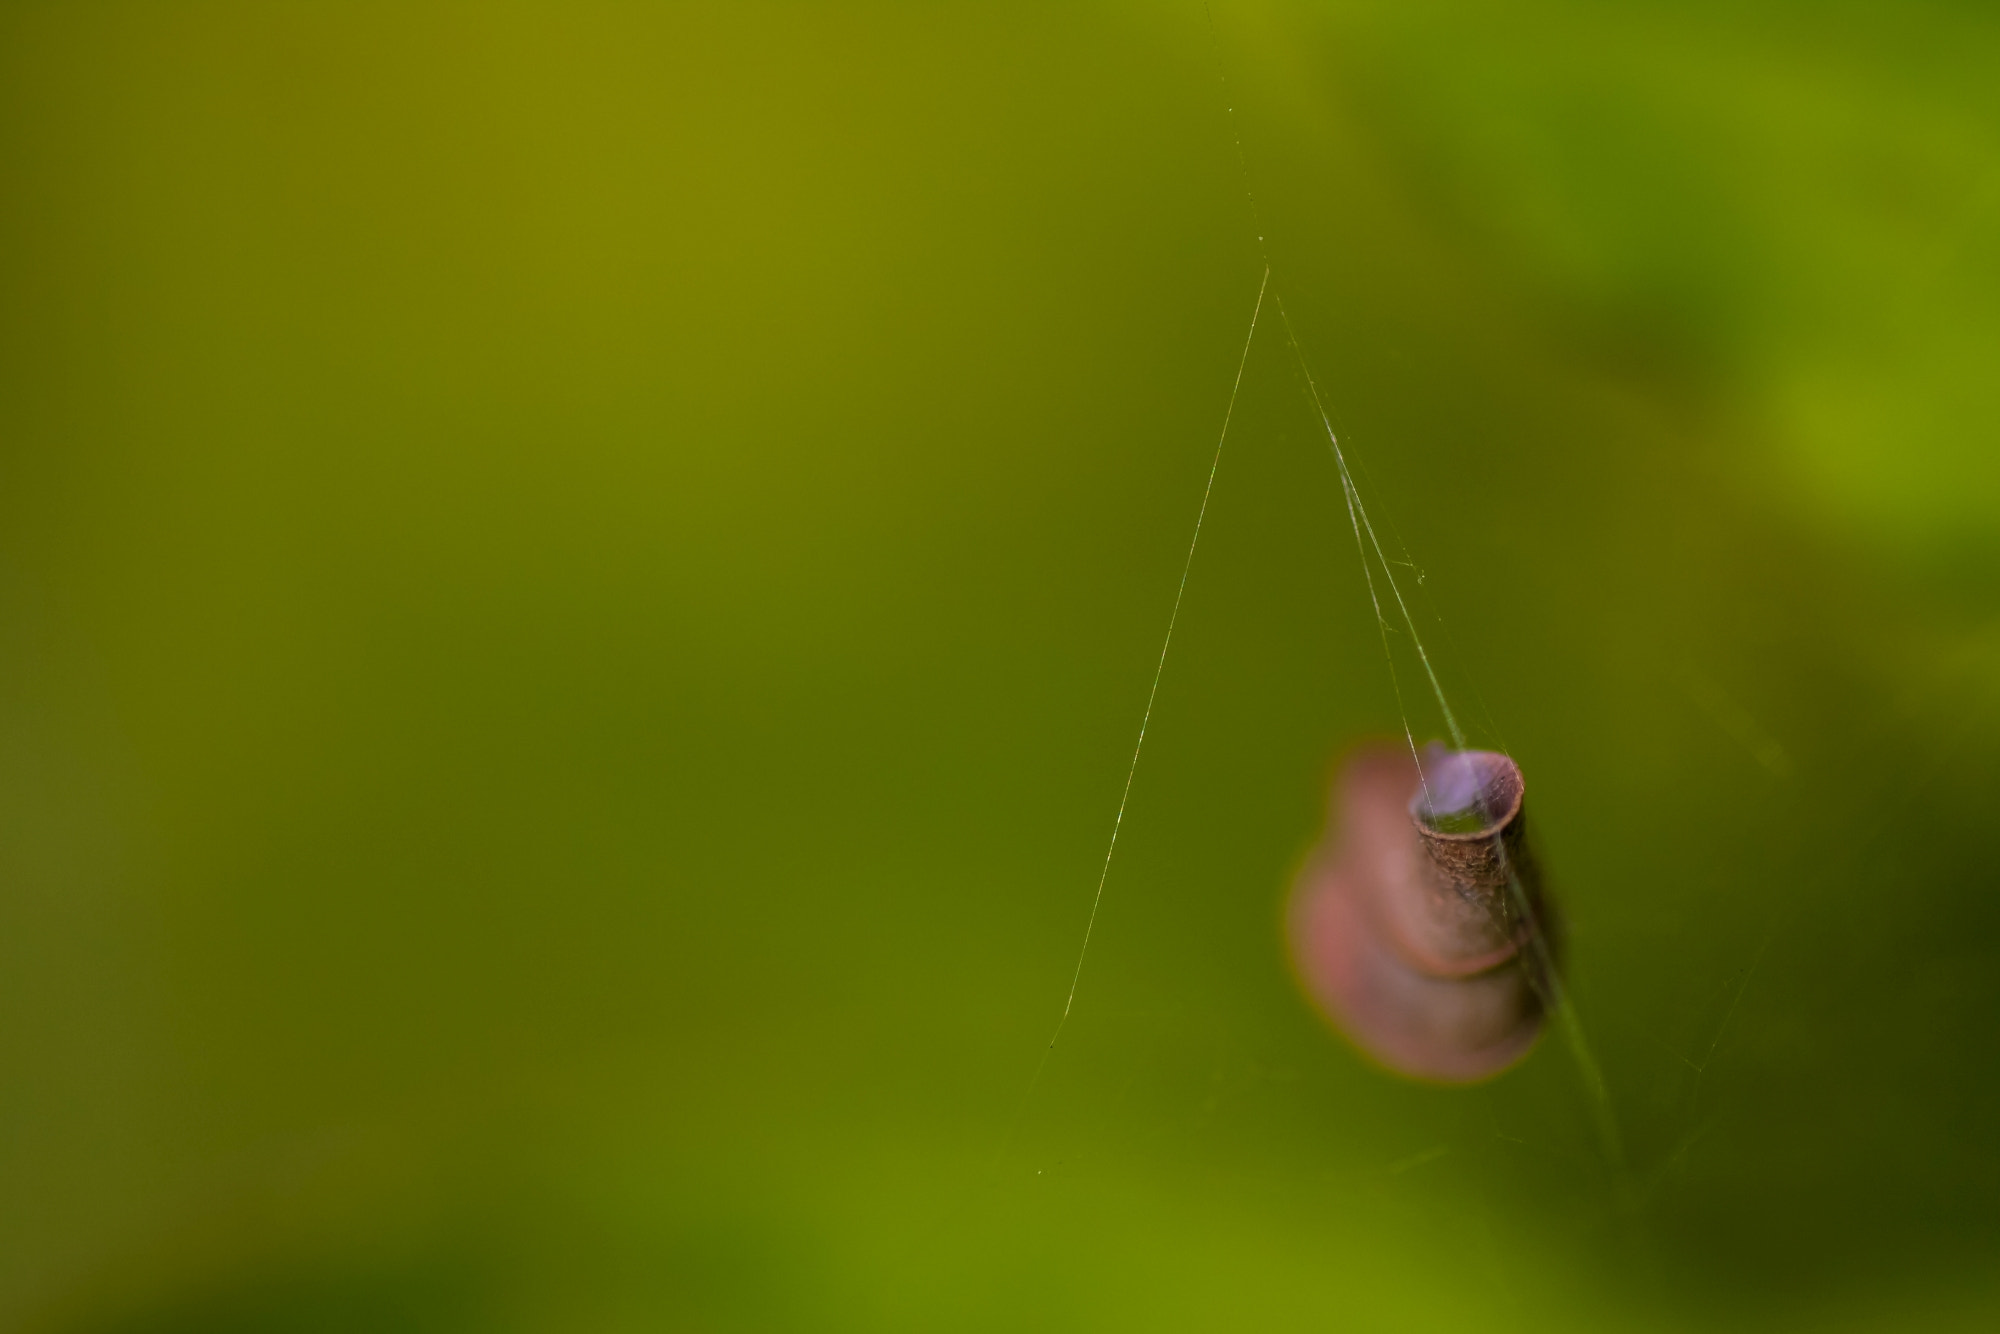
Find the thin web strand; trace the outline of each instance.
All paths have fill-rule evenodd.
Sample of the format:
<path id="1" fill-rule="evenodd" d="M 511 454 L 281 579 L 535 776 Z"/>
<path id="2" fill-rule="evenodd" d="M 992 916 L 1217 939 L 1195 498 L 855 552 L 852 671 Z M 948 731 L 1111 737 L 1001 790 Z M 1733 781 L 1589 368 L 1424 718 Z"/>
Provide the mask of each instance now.
<path id="1" fill-rule="evenodd" d="M 1263 275 L 1256 285 L 1256 304 L 1250 308 L 1250 332 L 1244 335 L 1244 350 L 1236 362 L 1236 380 L 1230 384 L 1230 401 L 1222 413 L 1222 432 L 1216 436 L 1216 454 L 1208 462 L 1208 484 L 1202 488 L 1202 505 L 1194 514 L 1194 536 L 1188 539 L 1188 556 L 1180 568 L 1180 584 L 1174 588 L 1174 608 L 1166 620 L 1166 636 L 1160 640 L 1160 658 L 1152 670 L 1152 688 L 1146 692 L 1146 710 L 1138 723 L 1138 740 L 1132 744 L 1132 762 L 1126 766 L 1126 781 L 1118 799 L 1118 816 L 1112 820 L 1112 839 L 1104 851 L 1104 866 L 1098 870 L 1098 891 L 1090 900 L 1090 920 L 1084 923 L 1084 943 L 1076 952 L 1076 972 L 1070 973 L 1070 993 L 1062 1002 L 1062 1013 L 1031 1075 L 999 1155 L 1003 1161 L 1019 1133 L 1049 1060 L 1076 1004 L 1076 987 L 1084 978 L 1084 960 L 1090 956 L 1090 936 L 1098 924 L 1098 908 L 1104 907 L 1104 886 L 1112 873 L 1112 858 L 1118 851 L 1118 832 L 1124 828 L 1124 812 L 1132 800 L 1132 778 L 1138 774 L 1138 756 L 1146 747 L 1146 728 L 1152 725 L 1152 705 L 1160 696 L 1160 678 L 1166 674 L 1166 651 L 1174 645 L 1174 626 L 1180 622 L 1180 603 L 1188 594 L 1188 572 L 1194 569 L 1194 549 L 1202 543 L 1202 524 L 1208 521 L 1208 500 L 1216 491 L 1216 470 L 1222 466 L 1222 448 L 1230 436 L 1230 424 L 1236 415 L 1236 398 L 1244 385 L 1244 368 L 1250 364 L 1250 344 L 1256 341 L 1256 323 L 1264 311 L 1264 292 L 1270 288 L 1270 264 L 1266 262 Z"/>
<path id="2" fill-rule="evenodd" d="M 1361 528 L 1366 516 L 1325 412 L 1286 314 L 1281 296 L 1274 296 L 1285 325 L 1287 342 L 1292 346 L 1300 370 L 1305 377 L 1310 394 L 1333 443 L 1351 523 L 1354 527 L 1364 577 L 1377 621 L 1399 714 L 1404 726 L 1406 739 L 1427 804 L 1430 798 L 1427 780 L 1409 720 L 1408 710 L 1403 698 L 1393 652 L 1388 642 L 1389 626 L 1383 613 L 1361 536 Z M 1212 48 L 1216 58 L 1218 78 L 1223 90 L 1230 133 L 1245 197 L 1260 253 L 1264 259 L 1267 276 L 1270 268 L 1270 253 L 1261 210 L 1257 199 L 1241 132 L 1237 123 L 1227 70 L 1222 58 L 1220 34 L 1216 27 L 1212 9 L 1205 4 L 1204 9 L 1210 30 Z M 1450 709 L 1445 707 L 1446 719 L 1451 720 Z M 1443 705 L 1443 695 L 1439 690 L 1439 702 Z M 1455 719 L 1452 732 L 1457 735 Z M 1417 638 L 1412 625 L 1413 642 Z M 1433 674 L 1432 683 L 1436 689 L 1436 680 Z M 1384 574 L 1389 573 L 1384 561 Z M 1369 530 L 1372 541 L 1372 524 Z"/>
<path id="3" fill-rule="evenodd" d="M 1368 548 L 1372 548 L 1401 614 L 1456 749 L 1467 749 L 1466 739 L 1446 698 L 1405 600 L 1363 504 L 1303 353 L 1291 325 L 1282 298 L 1278 296 L 1276 303 L 1315 410 L 1321 421 L 1340 475 L 1352 520 L 1357 520 L 1357 545 L 1361 543 L 1361 533 L 1365 530 Z M 1368 549 L 1363 547 L 1361 554 L 1365 570 L 1367 565 Z"/>
<path id="4" fill-rule="evenodd" d="M 1368 544 L 1363 537 L 1363 525 L 1366 520 L 1356 484 L 1350 474 L 1319 399 L 1302 351 L 1291 328 L 1280 296 L 1275 298 L 1283 320 L 1287 341 L 1294 351 L 1297 367 L 1303 378 L 1309 395 L 1327 430 L 1337 464 L 1346 507 L 1357 545 L 1357 553 L 1384 651 L 1385 661 L 1410 754 L 1427 804 L 1431 797 L 1421 755 L 1415 745 L 1407 704 L 1401 692 L 1400 677 L 1389 640 L 1390 627 L 1382 608 L 1368 556 Z M 1383 561 L 1383 573 L 1393 581 L 1391 573 Z M 1412 640 L 1417 637 L 1412 626 Z"/>
<path id="5" fill-rule="evenodd" d="M 1269 281 L 1270 269 L 1266 264 L 1218 440 L 1154 674 L 1099 879 L 1063 1012 L 1045 1051 L 1054 1047 L 1072 1010 L 1094 926 L 1097 919 L 1143 746 L 1198 544 L 1226 439 Z"/>
<path id="6" fill-rule="evenodd" d="M 1364 526 L 1410 632 L 1412 639 L 1457 749 L 1466 750 L 1465 738 L 1442 690 L 1367 514 L 1301 348 L 1293 331 L 1281 295 L 1274 295 L 1286 333 L 1314 406 L 1327 433 L 1338 468 L 1372 604 L 1374 608 L 1405 733 L 1428 802 L 1429 792 L 1387 638 L 1388 624 L 1382 612 L 1361 535 Z M 1271 266 L 1269 246 L 1241 132 L 1238 126 L 1226 66 L 1222 57 L 1220 34 L 1211 8 L 1204 4 L 1219 80 L 1223 90 L 1229 127 L 1242 185 L 1257 243 L 1268 275 Z"/>
<path id="7" fill-rule="evenodd" d="M 1395 668 L 1394 656 L 1388 638 L 1389 628 L 1381 608 L 1365 549 L 1361 544 L 1361 529 L 1357 514 L 1358 498 L 1350 481 L 1343 471 L 1342 476 L 1343 492 L 1361 560 L 1361 565 L 1378 628 L 1400 717 L 1403 723 L 1406 739 L 1424 794 L 1426 805 L 1430 804 L 1431 798 L 1421 758 L 1415 745 L 1406 704 L 1401 693 L 1399 675 Z"/>
<path id="8" fill-rule="evenodd" d="M 1443 636 L 1453 659 L 1463 663 L 1467 657 L 1459 646 L 1449 623 L 1439 611 L 1426 586 L 1426 571 L 1414 561 L 1407 542 L 1402 536 L 1392 513 L 1384 513 L 1382 517 L 1403 558 L 1397 563 L 1416 573 L 1417 588 L 1416 599 L 1427 611 L 1429 624 L 1434 625 Z M 1512 755 L 1512 750 L 1475 681 L 1468 672 L 1464 683 L 1471 691 L 1483 725 L 1502 753 Z M 1363 475 L 1368 475 L 1366 459 L 1357 458 L 1355 465 Z"/>

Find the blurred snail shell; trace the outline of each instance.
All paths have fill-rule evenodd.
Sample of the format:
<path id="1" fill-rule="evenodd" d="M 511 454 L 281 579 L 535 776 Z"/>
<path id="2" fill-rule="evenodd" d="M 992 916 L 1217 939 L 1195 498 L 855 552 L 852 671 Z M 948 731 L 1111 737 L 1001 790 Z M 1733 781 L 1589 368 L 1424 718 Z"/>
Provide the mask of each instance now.
<path id="1" fill-rule="evenodd" d="M 1288 918 L 1289 946 L 1300 980 L 1317 1007 L 1365 1053 L 1394 1071 L 1427 1080 L 1459 1084 L 1492 1077 L 1530 1050 L 1541 1027 L 1554 943 L 1539 870 L 1527 844 L 1521 771 L 1505 754 L 1428 747 L 1421 770 L 1409 751 L 1372 745 L 1355 753 L 1342 768 L 1335 787 L 1332 827 L 1294 885 Z"/>

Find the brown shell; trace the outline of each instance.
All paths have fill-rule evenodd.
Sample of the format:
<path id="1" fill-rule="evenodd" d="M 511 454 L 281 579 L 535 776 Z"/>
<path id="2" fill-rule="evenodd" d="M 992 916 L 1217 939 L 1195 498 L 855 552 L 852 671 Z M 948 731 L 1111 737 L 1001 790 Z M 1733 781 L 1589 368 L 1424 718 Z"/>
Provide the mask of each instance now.
<path id="1" fill-rule="evenodd" d="M 1493 752 L 1427 751 L 1422 775 L 1407 749 L 1373 745 L 1354 754 L 1340 771 L 1331 831 L 1294 886 L 1289 916 L 1290 947 L 1300 978 L 1319 1008 L 1368 1055 L 1401 1074 L 1444 1082 L 1470 1082 L 1495 1075 L 1527 1053 L 1540 1029 L 1552 941 L 1540 873 L 1527 842 L 1521 773 L 1510 758 Z M 1446 832 L 1427 820 L 1432 799 L 1458 796 L 1462 829 Z"/>

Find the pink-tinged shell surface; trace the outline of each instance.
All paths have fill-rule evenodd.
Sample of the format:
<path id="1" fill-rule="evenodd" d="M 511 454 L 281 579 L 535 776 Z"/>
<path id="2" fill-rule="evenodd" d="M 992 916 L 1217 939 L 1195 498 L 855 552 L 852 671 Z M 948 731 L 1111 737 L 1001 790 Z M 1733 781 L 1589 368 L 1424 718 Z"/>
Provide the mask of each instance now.
<path id="1" fill-rule="evenodd" d="M 1373 745 L 1350 756 L 1336 780 L 1329 832 L 1294 885 L 1288 916 L 1289 946 L 1297 973 L 1316 1006 L 1368 1056 L 1401 1074 L 1451 1084 L 1492 1077 L 1526 1055 L 1540 1031 L 1543 1009 L 1534 968 L 1546 966 L 1549 951 L 1536 935 L 1546 914 L 1524 838 L 1521 776 L 1509 757 L 1490 752 L 1427 752 L 1423 781 L 1409 751 Z M 1452 832 L 1441 832 L 1427 817 L 1469 813 Z"/>

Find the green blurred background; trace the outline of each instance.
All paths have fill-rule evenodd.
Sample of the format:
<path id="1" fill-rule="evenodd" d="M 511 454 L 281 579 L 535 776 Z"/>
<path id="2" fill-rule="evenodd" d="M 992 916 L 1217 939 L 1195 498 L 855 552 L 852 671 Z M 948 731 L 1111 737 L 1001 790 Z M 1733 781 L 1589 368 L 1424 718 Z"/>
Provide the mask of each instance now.
<path id="1" fill-rule="evenodd" d="M 1105 6 L 8 5 L 0 45 L 0 1328 L 36 1331 L 1992 1328 L 2000 1295 L 2000 21 L 1979 5 L 1196 2 Z M 1072 1019 L 1042 1074 L 1263 263 L 1284 300 L 1457 707 L 1525 766 L 1542 847 L 1570 918 L 1576 1011 L 1603 1067 L 1622 1150 L 1607 1152 L 1575 1061 L 1556 1040 L 1491 1086 L 1441 1092 L 1366 1067 L 1296 997 L 1276 928 L 1286 878 L 1319 830 L 1328 765 L 1401 721 L 1331 463 L 1276 325 L 1259 330 Z M 1413 728 L 1442 730 L 1396 640 Z"/>

